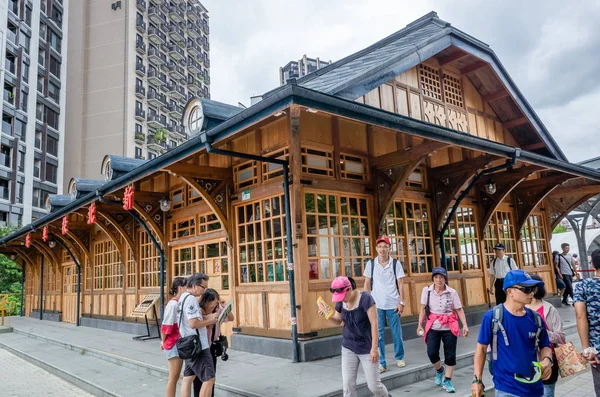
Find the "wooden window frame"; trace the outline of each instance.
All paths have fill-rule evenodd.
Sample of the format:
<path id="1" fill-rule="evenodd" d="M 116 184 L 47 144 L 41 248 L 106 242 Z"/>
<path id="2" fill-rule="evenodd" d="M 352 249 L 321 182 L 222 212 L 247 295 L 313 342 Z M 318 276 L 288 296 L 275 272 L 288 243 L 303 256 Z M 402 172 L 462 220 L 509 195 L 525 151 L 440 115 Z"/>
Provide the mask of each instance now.
<path id="1" fill-rule="evenodd" d="M 174 240 L 192 237 L 196 236 L 197 228 L 197 220 L 195 216 L 191 217 L 175 220 L 171 221 L 169 227 L 172 242 Z M 183 224 L 187 223 L 187 225 Z"/>
<path id="2" fill-rule="evenodd" d="M 347 181 L 358 182 L 366 182 L 369 178 L 368 165 L 368 161 L 366 157 L 354 154 L 343 152 L 341 152 L 339 161 L 340 165 L 340 176 L 341 180 Z M 359 173 L 351 171 L 345 169 L 348 161 L 355 163 L 361 163 L 363 168 L 363 172 Z"/>
<path id="3" fill-rule="evenodd" d="M 137 263 L 134 257 L 134 253 L 131 248 L 127 247 L 127 260 L 125 272 L 126 284 L 126 288 L 132 289 L 137 287 Z"/>
<path id="4" fill-rule="evenodd" d="M 430 203 L 426 201 L 407 199 L 396 199 L 390 207 L 385 219 L 385 224 L 386 234 L 390 239 L 392 244 L 390 255 L 398 259 L 402 264 L 406 275 L 421 275 L 430 273 L 435 265 L 434 244 L 430 218 L 429 214 L 431 214 Z M 407 204 L 410 205 L 414 216 L 415 205 L 421 208 L 421 218 L 407 217 Z M 408 234 L 409 226 L 410 222 L 414 222 L 416 229 L 418 222 L 422 236 L 416 233 L 412 236 Z M 422 245 L 424 253 L 412 252 L 410 239 L 413 239 L 415 245 L 419 243 Z M 426 245 L 429 241 L 430 253 L 425 252 Z M 424 218 L 423 216 L 423 206 L 426 209 Z M 423 265 L 424 270 L 420 270 Z M 427 235 L 424 230 L 428 231 Z"/>
<path id="5" fill-rule="evenodd" d="M 550 250 L 548 242 L 546 238 L 545 220 L 543 213 L 532 213 L 524 224 L 521 232 L 520 241 L 522 252 L 523 267 L 533 267 L 548 266 L 551 264 L 550 257 Z"/>
<path id="6" fill-rule="evenodd" d="M 170 200 L 172 204 L 172 210 L 183 208 L 187 206 L 187 201 L 186 203 L 187 196 L 186 187 L 187 186 L 183 185 L 181 186 L 170 190 L 169 194 Z M 176 202 L 175 198 L 177 194 L 181 194 L 181 202 Z"/>
<path id="7" fill-rule="evenodd" d="M 216 214 L 209 212 L 211 213 L 202 214 L 198 215 L 198 218 L 196 224 L 196 231 L 197 235 L 218 231 L 223 229 L 223 226 L 220 221 Z"/>
<path id="8" fill-rule="evenodd" d="M 236 235 L 238 243 L 238 256 L 237 267 L 239 285 L 268 284 L 283 283 L 287 281 L 287 256 L 285 222 L 284 195 L 273 195 L 256 200 L 245 202 L 235 207 L 236 225 Z M 277 223 L 279 227 L 279 236 L 275 234 Z M 283 275 L 282 279 L 277 280 L 279 274 Z M 252 234 L 252 239 L 248 238 L 250 230 Z M 278 209 L 276 210 L 274 203 L 278 203 Z M 273 281 L 268 281 L 271 274 Z M 249 257 L 253 251 L 254 258 Z M 267 255 L 271 251 L 271 258 Z M 259 253 L 263 260 L 259 260 Z M 254 272 L 254 281 L 251 280 Z M 255 237 L 260 234 L 260 239 Z"/>
<path id="9" fill-rule="evenodd" d="M 159 278 L 160 274 L 159 270 L 159 253 L 147 234 L 144 230 L 138 230 L 140 253 L 140 288 L 156 288 L 160 286 L 159 282 L 160 282 Z"/>
<path id="10" fill-rule="evenodd" d="M 474 206 L 461 205 L 457 210 L 452 221 L 450 223 L 444 238 L 446 257 L 446 269 L 450 272 L 457 272 L 481 271 L 480 240 L 478 236 L 478 227 L 477 210 Z M 454 258 L 454 264 L 451 263 Z M 470 247 L 470 253 L 468 247 Z"/>
<path id="11" fill-rule="evenodd" d="M 229 253 L 226 240 L 224 239 L 207 241 L 197 245 L 196 248 L 198 252 L 197 256 L 198 264 L 198 271 L 201 271 L 205 273 L 212 279 L 219 278 L 220 280 L 221 287 L 218 291 L 229 291 L 231 287 L 229 272 L 230 262 Z M 218 254 L 210 256 L 209 251 L 209 246 L 213 246 L 216 245 L 217 247 Z M 208 262 L 212 262 L 213 266 L 212 267 L 208 266 Z M 225 284 L 228 288 L 223 288 Z M 225 266 L 226 270 L 223 270 Z"/>
<path id="12" fill-rule="evenodd" d="M 314 177 L 328 178 L 332 179 L 335 178 L 333 149 L 328 149 L 311 146 L 303 146 L 301 148 L 301 164 L 302 173 Z M 308 164 L 309 156 L 314 156 L 325 159 L 328 164 L 326 167 L 312 166 Z"/>
<path id="13" fill-rule="evenodd" d="M 348 194 L 342 194 L 329 191 L 305 190 L 303 198 L 304 219 L 307 242 L 307 255 L 309 267 L 309 282 L 316 282 L 324 280 L 331 280 L 337 276 L 362 277 L 366 263 L 372 258 L 374 254 L 371 236 L 371 198 L 367 196 Z M 309 199 L 312 195 L 312 204 L 309 204 Z M 354 206 L 355 214 L 351 213 Z"/>
<path id="14" fill-rule="evenodd" d="M 405 183 L 406 189 L 415 190 L 428 190 L 427 181 L 427 168 L 425 163 L 422 163 L 410 174 Z M 420 182 L 415 180 L 410 179 L 413 174 L 420 174 L 422 177 Z"/>
<path id="15" fill-rule="evenodd" d="M 197 271 L 197 250 L 195 245 L 187 245 L 185 246 L 175 247 L 172 249 L 173 267 L 173 273 L 172 273 L 174 277 L 189 277 Z M 185 251 L 189 251 L 190 255 L 189 259 L 183 259 L 181 254 Z M 187 271 L 189 266 L 189 272 Z"/>
<path id="16" fill-rule="evenodd" d="M 283 177 L 283 166 L 274 163 L 262 162 L 262 182 L 268 182 Z M 288 146 L 267 153 L 263 156 L 280 160 L 284 160 L 289 161 L 289 148 Z"/>
<path id="17" fill-rule="evenodd" d="M 233 166 L 233 173 L 234 187 L 235 191 L 242 189 L 246 189 L 251 187 L 257 185 L 259 180 L 258 175 L 258 162 L 255 160 L 250 160 L 241 162 Z M 252 170 L 252 175 L 251 177 L 240 182 L 239 177 L 240 173 L 248 170 Z"/>
<path id="18" fill-rule="evenodd" d="M 482 253 L 487 269 L 495 257 L 494 246 L 499 243 L 504 244 L 506 248 L 505 251 L 506 255 L 512 258 L 517 264 L 519 266 L 516 236 L 514 230 L 513 215 L 510 210 L 496 210 L 484 230 L 484 235 L 482 240 L 483 248 Z M 510 223 L 504 223 L 507 219 Z M 501 233 L 501 227 L 504 232 L 505 233 Z M 510 236 L 512 233 L 512 239 Z"/>

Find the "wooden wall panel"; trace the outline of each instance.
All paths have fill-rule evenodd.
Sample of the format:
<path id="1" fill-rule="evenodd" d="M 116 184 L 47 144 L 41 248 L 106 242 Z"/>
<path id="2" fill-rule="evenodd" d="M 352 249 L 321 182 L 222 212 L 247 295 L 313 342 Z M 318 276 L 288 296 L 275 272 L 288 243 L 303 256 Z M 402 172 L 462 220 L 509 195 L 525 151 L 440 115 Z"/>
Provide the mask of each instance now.
<path id="1" fill-rule="evenodd" d="M 407 116 L 409 115 L 408 104 L 408 95 L 407 90 L 403 88 L 397 87 L 396 89 L 397 113 Z"/>
<path id="2" fill-rule="evenodd" d="M 365 95 L 365 104 L 378 108 L 382 107 L 381 106 L 379 94 L 379 88 L 375 88 L 375 89 L 369 92 Z"/>
<path id="3" fill-rule="evenodd" d="M 125 297 L 125 317 L 129 317 L 135 308 L 137 304 L 136 299 L 136 295 L 134 294 L 127 294 Z"/>
<path id="4" fill-rule="evenodd" d="M 255 131 L 251 131 L 231 141 L 231 150 L 233 151 L 246 153 L 258 155 L 260 154 L 258 149 L 256 143 Z"/>
<path id="5" fill-rule="evenodd" d="M 479 278 L 469 278 L 465 279 L 466 293 L 466 299 L 461 302 L 465 305 L 473 306 L 474 305 L 481 305 L 487 303 L 487 299 L 486 295 L 484 282 L 483 278 L 477 277 Z"/>
<path id="6" fill-rule="evenodd" d="M 303 111 L 301 113 L 301 126 L 302 124 L 301 137 L 302 141 L 309 141 L 328 145 L 332 145 L 331 128 L 331 117 L 320 113 L 310 113 Z"/>
<path id="7" fill-rule="evenodd" d="M 373 156 L 378 156 L 392 152 L 398 150 L 397 145 L 396 132 L 394 131 L 381 128 L 375 126 L 372 131 L 373 135 Z"/>
<path id="8" fill-rule="evenodd" d="M 268 326 L 272 329 L 278 329 L 291 330 L 290 309 L 290 298 L 288 293 L 268 293 L 267 296 L 268 320 Z"/>
<path id="9" fill-rule="evenodd" d="M 302 311 L 308 312 L 307 318 L 310 319 L 310 325 L 312 330 L 319 330 L 337 327 L 322 317 L 321 318 L 318 314 L 317 300 L 320 295 L 330 307 L 335 308 L 335 305 L 332 301 L 332 293 L 328 290 L 312 291 L 312 290 L 308 292 L 308 300 L 307 298 L 308 305 L 302 307 Z"/>
<path id="10" fill-rule="evenodd" d="M 344 119 L 339 119 L 339 137 L 340 147 L 360 151 L 367 153 L 368 149 L 367 144 L 367 138 L 366 125 Z"/>
<path id="11" fill-rule="evenodd" d="M 96 294 L 95 293 L 92 297 L 92 302 L 93 314 L 97 315 L 99 314 L 103 314 L 102 311 L 102 309 L 100 303 L 100 295 Z"/>
<path id="12" fill-rule="evenodd" d="M 111 315 L 109 307 L 109 303 L 108 296 L 107 294 L 101 294 L 100 297 L 100 306 L 101 310 L 100 311 L 102 315 Z"/>
<path id="13" fill-rule="evenodd" d="M 289 143 L 290 138 L 289 137 L 288 121 L 286 117 L 281 117 L 275 121 L 266 125 L 261 128 L 262 147 L 264 151 L 268 151 L 272 148 L 283 145 L 286 143 Z"/>
<path id="14" fill-rule="evenodd" d="M 262 300 L 262 293 L 238 293 L 237 301 L 238 301 L 239 324 L 242 328 L 244 326 L 257 327 L 263 327 L 264 315 Z"/>
<path id="15" fill-rule="evenodd" d="M 411 92 L 410 95 L 410 117 L 420 120 L 422 120 L 421 105 L 420 95 Z"/>
<path id="16" fill-rule="evenodd" d="M 546 291 L 548 294 L 556 292 L 554 276 L 554 273 L 549 271 L 540 271 L 536 273 L 541 277 L 544 282 Z"/>
<path id="17" fill-rule="evenodd" d="M 447 149 L 443 149 L 438 151 L 429 158 L 431 168 L 432 167 L 436 167 L 446 165 L 450 163 L 448 150 Z"/>
<path id="18" fill-rule="evenodd" d="M 93 309 L 92 304 L 92 295 L 88 294 L 84 294 L 83 297 L 83 301 L 81 311 L 83 313 L 89 313 L 89 314 L 93 313 L 92 310 Z"/>
<path id="19" fill-rule="evenodd" d="M 206 165 L 217 167 L 228 167 L 228 165 L 229 157 L 216 154 L 209 153 L 208 156 L 208 164 Z"/>
<path id="20" fill-rule="evenodd" d="M 381 109 L 391 112 L 395 112 L 394 101 L 394 96 L 393 87 L 388 84 L 384 84 L 380 86 L 381 102 Z"/>
<path id="21" fill-rule="evenodd" d="M 397 76 L 396 77 L 395 79 L 398 83 L 406 85 L 416 89 L 418 89 L 418 76 L 417 67 L 413 67 L 407 71 Z"/>
<path id="22" fill-rule="evenodd" d="M 466 106 L 483 112 L 483 105 L 481 99 L 481 97 L 479 93 L 468 78 L 463 79 L 463 88 Z"/>
<path id="23" fill-rule="evenodd" d="M 477 135 L 478 136 L 482 138 L 488 139 L 487 136 L 485 121 L 484 117 L 478 114 L 476 117 Z"/>

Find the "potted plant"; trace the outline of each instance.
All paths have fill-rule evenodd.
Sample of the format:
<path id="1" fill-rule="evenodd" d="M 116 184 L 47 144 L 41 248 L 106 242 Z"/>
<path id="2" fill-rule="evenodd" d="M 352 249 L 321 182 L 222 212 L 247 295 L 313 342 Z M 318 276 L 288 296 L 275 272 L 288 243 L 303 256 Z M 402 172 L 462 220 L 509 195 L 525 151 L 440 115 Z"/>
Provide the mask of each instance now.
<path id="1" fill-rule="evenodd" d="M 143 133 L 136 133 L 135 135 L 135 139 L 137 140 L 144 141 L 145 139 L 145 137 Z"/>
<path id="2" fill-rule="evenodd" d="M 155 129 L 154 135 L 155 141 L 160 144 L 166 142 L 167 136 L 168 131 L 164 128 L 160 128 L 156 130 Z"/>

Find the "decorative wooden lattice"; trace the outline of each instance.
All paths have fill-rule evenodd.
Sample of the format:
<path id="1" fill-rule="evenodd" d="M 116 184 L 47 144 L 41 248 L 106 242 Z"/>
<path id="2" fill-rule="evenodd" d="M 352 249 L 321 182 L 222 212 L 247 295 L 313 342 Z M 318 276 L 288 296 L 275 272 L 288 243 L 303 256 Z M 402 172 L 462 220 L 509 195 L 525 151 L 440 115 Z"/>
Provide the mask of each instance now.
<path id="1" fill-rule="evenodd" d="M 439 73 L 436 69 L 430 67 L 425 65 L 419 65 L 419 77 L 421 85 L 421 93 L 425 96 L 433 98 L 440 101 L 442 100 L 442 95 L 440 78 Z"/>
<path id="2" fill-rule="evenodd" d="M 462 91 L 461 82 L 459 78 L 445 74 L 443 76 L 443 82 L 445 102 L 451 105 L 459 107 L 464 107 L 463 93 Z"/>

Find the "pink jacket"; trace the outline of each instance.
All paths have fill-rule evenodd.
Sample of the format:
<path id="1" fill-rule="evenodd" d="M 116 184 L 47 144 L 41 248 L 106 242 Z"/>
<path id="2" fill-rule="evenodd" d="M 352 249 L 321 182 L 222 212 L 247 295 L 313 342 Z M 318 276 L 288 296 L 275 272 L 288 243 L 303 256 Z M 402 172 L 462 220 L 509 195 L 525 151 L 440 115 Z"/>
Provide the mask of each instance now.
<path id="1" fill-rule="evenodd" d="M 425 328 L 424 341 L 426 343 L 427 334 L 429 331 L 435 320 L 437 320 L 443 325 L 448 326 L 453 334 L 458 337 L 460 334 L 459 330 L 459 326 L 457 314 L 454 312 L 450 314 L 440 314 L 430 313 L 429 317 L 427 320 Z"/>

